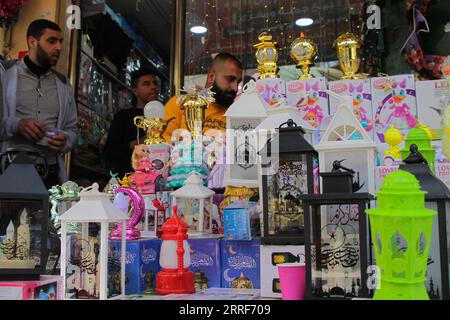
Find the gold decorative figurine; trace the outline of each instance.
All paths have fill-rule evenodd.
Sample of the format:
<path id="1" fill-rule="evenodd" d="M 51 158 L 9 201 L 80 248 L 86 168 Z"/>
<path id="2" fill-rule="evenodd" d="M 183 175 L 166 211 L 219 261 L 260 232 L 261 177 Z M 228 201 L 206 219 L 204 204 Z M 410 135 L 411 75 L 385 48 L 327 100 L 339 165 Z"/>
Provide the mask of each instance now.
<path id="1" fill-rule="evenodd" d="M 291 55 L 292 59 L 296 62 L 298 68 L 302 70 L 302 74 L 299 79 L 309 79 L 314 77 L 310 73 L 310 67 L 314 64 L 314 60 L 317 56 L 318 50 L 316 43 L 311 39 L 305 37 L 303 31 L 298 39 L 294 40 L 291 46 Z"/>
<path id="2" fill-rule="evenodd" d="M 210 103 L 215 103 L 214 94 L 209 88 L 198 91 L 195 89 L 182 89 L 187 94 L 181 95 L 178 99 L 178 103 L 181 103 L 181 109 L 185 111 L 186 124 L 191 134 L 192 138 L 196 138 L 201 136 L 203 132 L 203 126 L 205 115 L 205 110 L 209 107 Z"/>
<path id="3" fill-rule="evenodd" d="M 253 46 L 257 49 L 256 53 L 256 57 L 258 64 L 257 70 L 261 75 L 260 79 L 273 78 L 278 78 L 278 65 L 277 67 L 278 53 L 276 47 L 277 43 L 272 40 L 272 36 L 265 32 L 264 32 L 259 35 L 258 39 L 261 42 Z"/>
<path id="4" fill-rule="evenodd" d="M 143 116 L 139 116 L 134 119 L 135 126 L 147 132 L 147 136 L 145 142 L 146 145 L 150 145 L 161 144 L 165 142 L 165 139 L 161 137 L 165 130 L 172 119 L 165 121 L 159 118 L 147 118 Z"/>
<path id="5" fill-rule="evenodd" d="M 360 66 L 361 60 L 359 55 L 359 51 L 362 45 L 361 38 L 351 33 L 344 33 L 337 38 L 333 46 L 337 51 L 339 62 L 340 67 L 345 75 L 341 78 L 346 80 L 351 79 L 359 79 L 366 78 L 366 75 L 362 74 L 357 74 Z"/>

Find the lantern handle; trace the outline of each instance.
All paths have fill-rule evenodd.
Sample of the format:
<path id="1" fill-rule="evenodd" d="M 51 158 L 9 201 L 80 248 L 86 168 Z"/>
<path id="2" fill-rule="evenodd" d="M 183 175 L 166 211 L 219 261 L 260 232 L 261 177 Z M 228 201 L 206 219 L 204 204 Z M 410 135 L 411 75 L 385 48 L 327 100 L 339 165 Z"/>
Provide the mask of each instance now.
<path id="1" fill-rule="evenodd" d="M 257 92 L 257 89 L 256 82 L 252 79 L 244 85 L 243 89 L 243 93 L 248 94 Z"/>
<path id="2" fill-rule="evenodd" d="M 279 127 L 279 129 L 282 129 L 286 124 L 287 128 L 297 128 L 298 126 L 294 121 L 293 119 L 290 119 L 286 122 L 282 123 Z"/>
<path id="3" fill-rule="evenodd" d="M 81 195 L 82 193 L 86 193 L 90 192 L 95 193 L 93 192 L 97 193 L 101 193 L 99 191 L 99 184 L 97 183 L 92 184 L 91 186 L 84 188 L 81 189 L 80 194 Z"/>

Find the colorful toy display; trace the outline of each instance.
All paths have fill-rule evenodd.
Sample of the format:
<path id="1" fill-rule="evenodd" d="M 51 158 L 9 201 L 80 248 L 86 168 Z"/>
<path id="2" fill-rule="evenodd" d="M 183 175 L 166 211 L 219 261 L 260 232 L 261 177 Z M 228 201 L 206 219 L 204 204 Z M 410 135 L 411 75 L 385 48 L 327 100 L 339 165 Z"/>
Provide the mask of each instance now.
<path id="1" fill-rule="evenodd" d="M 344 95 L 350 95 L 353 99 L 353 110 L 355 115 L 360 122 L 364 129 L 368 132 L 370 137 L 374 140 L 374 125 L 376 121 L 373 116 L 372 108 L 372 104 L 371 83 L 370 79 L 360 79 L 358 80 L 345 80 L 330 82 L 329 85 L 330 90 L 337 94 Z M 340 103 L 340 101 L 333 96 L 330 96 L 330 114 L 335 114 Z"/>
<path id="2" fill-rule="evenodd" d="M 290 81 L 286 83 L 287 89 L 287 104 L 296 107 L 302 118 L 315 128 L 316 133 L 313 141 L 313 145 L 317 144 L 320 140 L 320 136 L 326 130 L 325 120 L 329 115 L 329 104 L 327 91 L 327 80 L 324 78 L 315 78 L 311 79 Z"/>
<path id="3" fill-rule="evenodd" d="M 393 124 L 404 136 L 411 129 L 417 126 L 417 120 L 415 80 L 413 75 L 403 75 L 399 76 L 372 78 L 372 89 L 373 113 L 375 121 L 375 136 L 377 145 L 380 152 L 384 152 L 387 147 L 385 137 L 386 132 Z"/>

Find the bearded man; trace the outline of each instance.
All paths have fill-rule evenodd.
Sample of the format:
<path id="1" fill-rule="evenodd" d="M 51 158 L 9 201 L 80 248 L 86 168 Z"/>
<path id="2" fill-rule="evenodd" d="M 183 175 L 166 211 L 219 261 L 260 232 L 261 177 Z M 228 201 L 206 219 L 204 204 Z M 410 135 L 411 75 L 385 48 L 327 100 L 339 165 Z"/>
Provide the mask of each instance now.
<path id="1" fill-rule="evenodd" d="M 63 41 L 61 29 L 57 24 L 47 20 L 40 19 L 32 22 L 29 26 L 26 34 L 29 52 L 23 59 L 19 60 L 0 61 L 0 141 L 1 153 L 13 149 L 37 151 L 45 156 L 48 167 L 48 174 L 44 181 L 48 189 L 55 185 L 67 182 L 67 175 L 63 155 L 75 147 L 77 138 L 77 110 L 72 88 L 66 77 L 53 69 L 57 64 L 61 54 Z"/>
<path id="2" fill-rule="evenodd" d="M 242 80 L 243 76 L 243 67 L 241 62 L 233 55 L 226 53 L 219 53 L 214 59 L 207 75 L 206 88 L 210 88 L 214 94 L 215 102 L 208 107 L 205 112 L 205 117 L 203 125 L 203 132 L 210 130 L 218 130 L 222 131 L 226 130 L 226 119 L 224 115 L 236 98 L 238 91 L 238 87 Z M 177 102 L 178 97 L 173 97 L 165 106 L 166 113 L 164 120 L 174 119 L 169 124 L 163 136 L 168 143 L 172 142 L 172 136 L 177 129 L 188 129 L 186 124 L 185 113 L 181 108 L 181 104 Z"/>

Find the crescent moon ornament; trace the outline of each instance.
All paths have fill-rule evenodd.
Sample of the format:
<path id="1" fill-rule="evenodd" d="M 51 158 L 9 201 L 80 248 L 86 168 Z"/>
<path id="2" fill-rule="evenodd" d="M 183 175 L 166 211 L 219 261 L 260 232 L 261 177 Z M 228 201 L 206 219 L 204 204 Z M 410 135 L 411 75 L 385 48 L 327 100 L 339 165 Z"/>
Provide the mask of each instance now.
<path id="1" fill-rule="evenodd" d="M 134 190 L 129 188 L 124 188 L 123 187 L 115 189 L 118 194 L 122 193 L 130 197 L 133 205 L 133 211 L 131 216 L 127 222 L 126 229 L 126 240 L 138 240 L 142 237 L 140 231 L 136 228 L 143 216 L 145 208 L 145 203 L 143 197 L 139 193 Z M 121 224 L 117 223 L 113 229 L 110 234 L 110 240 L 121 240 L 122 231 Z"/>
<path id="2" fill-rule="evenodd" d="M 235 279 L 236 278 L 231 278 L 228 274 L 228 273 L 230 270 L 231 269 L 226 269 L 224 272 L 223 276 L 224 276 L 225 281 L 229 282 L 233 282 Z"/>

